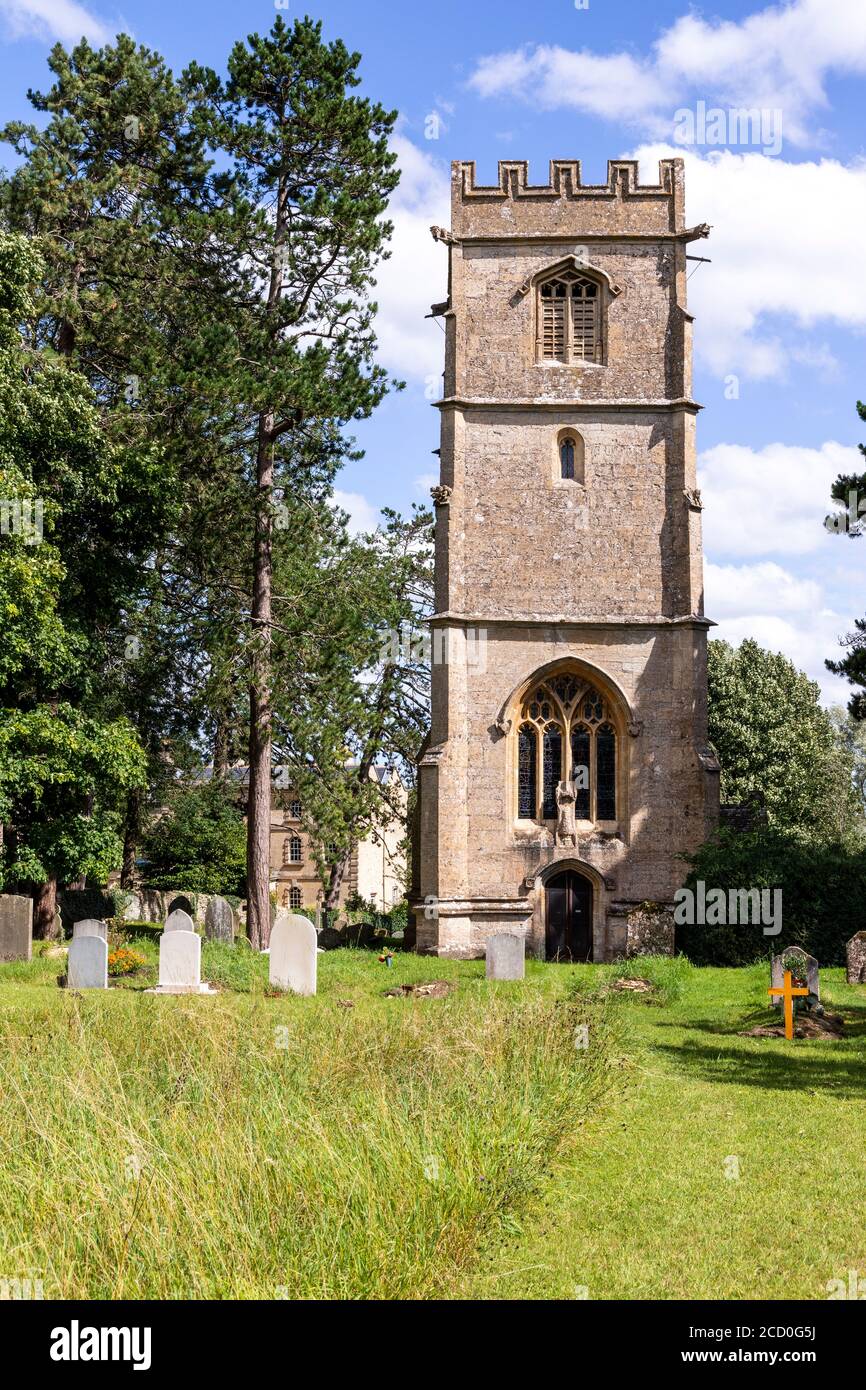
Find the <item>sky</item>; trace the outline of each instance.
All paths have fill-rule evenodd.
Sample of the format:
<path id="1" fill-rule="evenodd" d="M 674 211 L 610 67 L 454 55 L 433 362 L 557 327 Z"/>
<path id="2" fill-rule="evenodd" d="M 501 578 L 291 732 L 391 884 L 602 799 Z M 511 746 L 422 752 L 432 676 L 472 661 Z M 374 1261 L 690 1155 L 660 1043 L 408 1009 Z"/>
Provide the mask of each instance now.
<path id="1" fill-rule="evenodd" d="M 710 222 L 712 236 L 688 249 L 711 260 L 693 265 L 688 307 L 695 316 L 695 399 L 704 406 L 698 421 L 708 616 L 718 623 L 712 634 L 736 643 L 748 636 L 786 655 L 820 684 L 825 702 L 846 702 L 850 688 L 823 668 L 866 605 L 865 542 L 826 531 L 830 485 L 838 473 L 860 471 L 858 397 L 865 397 L 866 285 L 863 263 L 866 234 L 866 0 L 797 0 L 769 7 L 745 0 L 718 0 L 700 8 L 671 0 L 439 0 L 435 5 L 402 0 L 246 0 L 120 0 L 0 0 L 0 122 L 31 117 L 26 90 L 48 86 L 46 58 L 53 43 L 104 42 L 123 30 L 162 54 L 176 71 L 193 59 L 221 69 L 234 41 L 306 13 L 322 21 L 325 38 L 339 38 L 362 54 L 360 92 L 399 112 L 394 142 L 403 178 L 391 204 L 392 254 L 377 276 L 379 360 L 406 388 L 389 396 L 372 418 L 354 427 L 365 458 L 347 465 L 339 479 L 339 498 L 359 528 L 374 526 L 380 509 L 427 501 L 436 477 L 439 414 L 430 404 L 438 395 L 443 363 L 443 328 L 424 315 L 445 296 L 446 250 L 429 236 L 431 224 L 448 226 L 449 161 L 474 158 L 480 182 L 495 182 L 497 159 L 527 159 L 532 182 L 546 183 L 549 159 L 581 159 L 585 181 L 604 182 L 608 158 L 638 158 L 643 182 L 657 182 L 657 159 L 680 154 L 686 161 L 686 223 Z M 737 123 L 732 110 L 760 111 L 761 120 Z"/>

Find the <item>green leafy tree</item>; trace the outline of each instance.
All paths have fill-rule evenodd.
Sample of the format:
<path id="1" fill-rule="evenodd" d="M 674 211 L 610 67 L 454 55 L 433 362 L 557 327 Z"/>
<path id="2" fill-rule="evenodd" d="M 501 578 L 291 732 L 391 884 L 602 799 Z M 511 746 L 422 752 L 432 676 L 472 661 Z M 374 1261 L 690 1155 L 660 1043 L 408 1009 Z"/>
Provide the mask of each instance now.
<path id="1" fill-rule="evenodd" d="M 94 521 L 118 501 L 116 460 L 111 446 L 105 441 L 86 381 L 64 360 L 42 350 L 21 327 L 32 320 L 34 290 L 44 267 L 24 237 L 0 232 L 0 491 L 7 520 L 0 542 L 0 594 L 4 639 L 0 656 L 0 819 L 7 828 L 1 870 L 5 884 L 31 881 L 37 885 L 34 931 L 44 936 L 54 930 L 57 882 L 106 872 L 118 849 L 117 798 L 143 780 L 143 753 L 127 720 L 103 717 L 93 693 L 96 680 L 91 664 L 100 647 L 97 619 L 117 619 L 118 592 L 108 579 L 97 600 L 86 594 L 99 575 L 88 540 Z"/>
<path id="2" fill-rule="evenodd" d="M 145 880 L 154 887 L 184 889 L 195 892 L 243 895 L 246 848 L 246 834 L 242 813 L 229 786 L 218 781 L 174 789 L 167 808 L 144 837 L 143 848 L 146 859 Z"/>
<path id="3" fill-rule="evenodd" d="M 735 650 L 725 641 L 711 641 L 708 656 L 709 734 L 721 762 L 721 802 L 741 805 L 757 797 L 766 807 L 768 825 L 830 838 L 849 828 L 856 815 L 849 768 L 837 747 L 830 718 L 819 702 L 820 688 L 783 656 L 767 651 L 748 639 Z"/>

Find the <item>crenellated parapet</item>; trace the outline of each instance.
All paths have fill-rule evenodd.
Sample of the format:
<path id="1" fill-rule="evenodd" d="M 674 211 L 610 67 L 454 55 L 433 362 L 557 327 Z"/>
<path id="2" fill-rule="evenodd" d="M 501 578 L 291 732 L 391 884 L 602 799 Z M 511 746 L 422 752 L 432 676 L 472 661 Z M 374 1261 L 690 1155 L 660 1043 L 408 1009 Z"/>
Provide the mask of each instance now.
<path id="1" fill-rule="evenodd" d="M 580 161 L 550 160 L 548 184 L 530 184 L 527 161 L 502 160 L 498 164 L 498 182 L 493 185 L 478 185 L 475 161 L 455 161 L 452 165 L 452 233 L 455 239 L 561 236 L 648 237 L 670 237 L 684 234 L 684 169 L 682 158 L 661 159 L 657 184 L 640 184 L 636 160 L 609 160 L 606 184 L 583 184 Z"/>

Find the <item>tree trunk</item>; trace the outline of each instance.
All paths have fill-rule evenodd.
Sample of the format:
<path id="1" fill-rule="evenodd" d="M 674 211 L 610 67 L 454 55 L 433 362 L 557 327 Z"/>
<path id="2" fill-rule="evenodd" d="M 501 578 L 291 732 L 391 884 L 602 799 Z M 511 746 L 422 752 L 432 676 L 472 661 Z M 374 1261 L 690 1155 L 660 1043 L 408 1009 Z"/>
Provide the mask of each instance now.
<path id="1" fill-rule="evenodd" d="M 339 860 L 331 865 L 328 884 L 325 893 L 323 904 L 326 911 L 330 911 L 337 906 L 341 885 L 351 857 L 351 850 L 347 850 Z"/>
<path id="2" fill-rule="evenodd" d="M 134 886 L 135 866 L 139 836 L 141 804 L 139 791 L 135 790 L 129 793 L 127 797 L 124 830 L 123 854 L 120 879 L 120 888 L 130 891 Z"/>
<path id="3" fill-rule="evenodd" d="M 253 632 L 252 641 L 250 690 L 249 785 L 247 816 L 247 921 L 249 938 L 253 947 L 260 950 L 268 946 L 270 934 L 270 906 L 269 893 L 270 871 L 271 761 L 272 712 L 271 697 L 271 620 L 272 530 L 271 495 L 273 483 L 273 415 L 265 415 L 260 419 L 257 458 L 257 502 L 255 532 L 251 618 Z"/>
<path id="4" fill-rule="evenodd" d="M 215 780 L 225 780 L 228 774 L 229 762 L 229 741 L 227 721 L 223 712 L 221 710 L 217 715 L 214 735 L 212 759 L 213 763 L 213 775 Z"/>
<path id="5" fill-rule="evenodd" d="M 57 878 L 52 877 L 35 889 L 33 895 L 33 938 L 43 940 L 51 940 L 59 935 L 56 918 L 57 902 Z"/>

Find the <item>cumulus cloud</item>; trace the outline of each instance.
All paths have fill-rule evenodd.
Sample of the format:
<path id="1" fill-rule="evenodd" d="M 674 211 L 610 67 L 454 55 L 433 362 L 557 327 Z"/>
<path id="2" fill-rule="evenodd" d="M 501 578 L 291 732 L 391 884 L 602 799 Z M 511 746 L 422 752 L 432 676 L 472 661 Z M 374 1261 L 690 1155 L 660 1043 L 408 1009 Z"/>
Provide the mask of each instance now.
<path id="1" fill-rule="evenodd" d="M 379 268 L 375 297 L 379 307 L 376 325 L 379 346 L 378 359 L 399 377 L 441 381 L 444 351 L 442 331 L 437 322 L 425 318 L 434 302 L 444 301 L 447 291 L 447 251 L 431 237 L 430 226 L 450 224 L 450 183 L 448 170 L 432 156 L 399 133 L 393 140 L 402 176 L 387 213 L 394 226 L 391 257 Z"/>
<path id="2" fill-rule="evenodd" d="M 849 165 L 830 159 L 792 163 L 761 154 L 715 151 L 703 156 L 665 145 L 642 146 L 632 155 L 640 161 L 642 180 L 656 182 L 658 159 L 678 155 L 685 159 L 688 222 L 709 222 L 713 229 L 707 252 L 713 265 L 703 267 L 688 281 L 689 308 L 696 316 L 695 351 L 697 360 L 717 375 L 734 374 L 759 379 L 783 377 L 791 361 L 803 362 L 823 376 L 834 371 L 834 357 L 820 335 L 830 324 L 856 330 L 866 329 L 866 277 L 862 273 L 862 229 L 866 222 L 866 161 Z M 786 337 L 784 329 L 797 326 L 796 336 Z"/>
<path id="3" fill-rule="evenodd" d="M 3 17 L 8 36 L 15 39 L 32 37 L 44 40 L 59 40 L 70 43 L 78 42 L 83 36 L 100 45 L 111 37 L 105 25 L 75 0 L 0 0 L 0 13 Z"/>
<path id="4" fill-rule="evenodd" d="M 470 86 L 482 96 L 510 96 L 549 108 L 570 107 L 593 115 L 632 121 L 657 134 L 673 112 L 673 106 L 692 98 L 748 108 L 781 109 L 785 136 L 800 144 L 817 138 L 810 126 L 814 113 L 826 105 L 825 83 L 830 76 L 866 73 L 866 9 L 861 0 L 796 0 L 788 5 L 767 7 L 739 20 L 707 20 L 693 13 L 679 18 L 642 56 L 629 53 L 597 54 L 588 50 L 572 51 L 556 45 L 531 46 L 482 57 L 470 79 Z"/>
<path id="5" fill-rule="evenodd" d="M 348 532 L 353 535 L 374 531 L 378 526 L 380 518 L 376 510 L 363 494 L 335 489 L 332 500 L 333 505 L 348 514 Z"/>
<path id="6" fill-rule="evenodd" d="M 751 557 L 763 555 L 806 556 L 824 550 L 829 557 L 839 541 L 824 528 L 823 519 L 834 510 L 830 497 L 831 484 L 840 473 L 859 473 L 861 458 L 858 450 L 829 440 L 818 449 L 773 443 L 757 451 L 746 446 L 721 443 L 703 452 L 699 459 L 699 479 L 704 505 L 703 530 L 705 550 L 716 557 Z"/>

